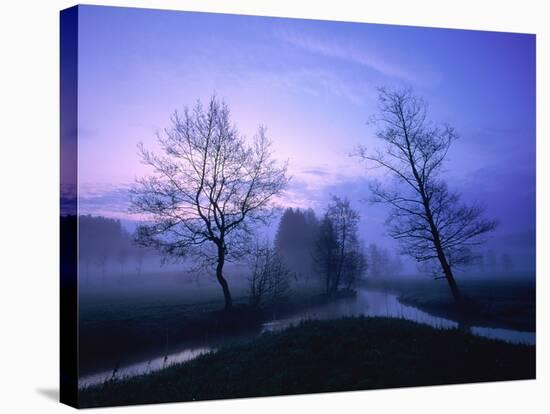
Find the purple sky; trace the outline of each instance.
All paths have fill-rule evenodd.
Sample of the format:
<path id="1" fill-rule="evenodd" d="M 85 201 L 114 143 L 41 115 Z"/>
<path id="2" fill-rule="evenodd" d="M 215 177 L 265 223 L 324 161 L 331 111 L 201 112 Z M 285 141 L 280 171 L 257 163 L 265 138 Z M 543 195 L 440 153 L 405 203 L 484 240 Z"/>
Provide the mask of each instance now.
<path id="1" fill-rule="evenodd" d="M 464 200 L 480 201 L 487 206 L 487 214 L 501 222 L 489 246 L 505 246 L 530 267 L 534 266 L 535 196 L 535 39 L 533 35 L 239 16 L 86 6 L 79 6 L 79 212 L 127 219 L 127 188 L 135 178 L 148 172 L 139 162 L 136 145 L 141 140 L 148 148 L 155 148 L 155 131 L 168 126 L 171 113 L 215 93 L 229 104 L 235 122 L 243 133 L 252 137 L 259 124 L 266 125 L 278 158 L 288 160 L 293 181 L 283 201 L 288 206 L 311 207 L 321 212 L 330 194 L 347 195 L 361 212 L 365 240 L 390 244 L 383 236 L 385 210 L 358 201 L 368 196 L 365 169 L 348 154 L 359 144 L 376 147 L 376 139 L 366 121 L 376 110 L 376 87 L 381 86 L 410 86 L 429 103 L 432 120 L 451 123 L 461 135 L 451 150 L 446 172 L 450 187 L 462 191 Z"/>

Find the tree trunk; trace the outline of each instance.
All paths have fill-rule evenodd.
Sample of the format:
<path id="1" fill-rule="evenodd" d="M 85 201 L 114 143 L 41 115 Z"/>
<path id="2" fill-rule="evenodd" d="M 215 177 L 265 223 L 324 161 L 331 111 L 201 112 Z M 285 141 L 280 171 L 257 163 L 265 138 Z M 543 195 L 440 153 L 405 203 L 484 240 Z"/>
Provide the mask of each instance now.
<path id="1" fill-rule="evenodd" d="M 223 244 L 219 244 L 218 247 L 218 258 L 216 270 L 216 277 L 223 290 L 225 303 L 225 310 L 227 311 L 231 310 L 232 306 L 232 299 L 228 284 L 226 280 L 223 275 L 223 268 L 225 260 L 225 250 Z"/>
<path id="2" fill-rule="evenodd" d="M 427 213 L 428 220 L 432 231 L 433 240 L 439 261 L 445 277 L 448 283 L 455 301 L 459 306 L 463 306 L 463 298 L 456 282 L 450 266 L 442 246 L 440 237 L 439 232 L 433 220 L 433 217 L 430 210 L 428 206 L 426 209 Z"/>
<path id="3" fill-rule="evenodd" d="M 418 182 L 427 221 L 428 221 L 433 238 L 433 243 L 445 277 L 448 283 L 455 301 L 459 306 L 463 306 L 463 299 L 453 275 L 452 271 L 442 246 L 439 230 L 436 225 L 433 216 L 430 204 L 422 183 L 415 168 L 413 167 L 413 172 Z"/>
<path id="4" fill-rule="evenodd" d="M 426 215 L 430 226 L 433 238 L 433 241 L 442 270 L 451 290 L 455 302 L 462 307 L 463 299 L 459 289 L 444 251 L 442 247 L 439 232 L 433 220 L 430 208 L 427 202 L 425 202 Z"/>
<path id="5" fill-rule="evenodd" d="M 455 280 L 450 266 L 447 261 L 446 257 L 441 249 L 437 249 L 438 251 L 438 257 L 443 271 L 452 293 L 454 299 L 457 304 L 462 305 L 463 299 L 457 284 Z"/>
<path id="6" fill-rule="evenodd" d="M 458 328 L 461 332 L 470 333 L 471 331 L 471 325 L 469 319 L 469 310 L 467 305 L 462 295 L 454 278 L 451 267 L 450 267 L 442 249 L 438 249 L 438 257 L 444 273 L 446 279 L 448 283 L 459 311 Z"/>

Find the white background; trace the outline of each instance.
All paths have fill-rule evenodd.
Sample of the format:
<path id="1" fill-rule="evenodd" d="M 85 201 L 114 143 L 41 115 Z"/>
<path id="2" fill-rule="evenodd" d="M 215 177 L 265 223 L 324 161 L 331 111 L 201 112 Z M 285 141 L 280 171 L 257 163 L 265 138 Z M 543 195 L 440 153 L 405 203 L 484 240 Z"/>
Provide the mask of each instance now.
<path id="1" fill-rule="evenodd" d="M 56 402 L 58 393 L 58 276 L 59 84 L 58 11 L 75 3 L 59 0 L 5 1 L 0 9 L 0 323 L 0 411 L 4 413 L 36 413 L 67 412 L 72 409 Z M 549 221 L 543 212 L 548 212 L 548 139 L 543 130 L 543 121 L 548 119 L 549 81 L 544 79 L 544 73 L 548 74 L 550 13 L 544 9 L 545 1 L 423 1 L 354 1 L 340 0 L 328 2 L 288 0 L 176 1 L 135 1 L 100 1 L 104 4 L 292 17 L 536 33 L 537 37 L 537 258 L 537 380 L 502 383 L 417 388 L 286 397 L 101 409 L 101 412 L 164 412 L 209 413 L 216 412 L 269 413 L 311 411 L 322 413 L 353 412 L 460 413 L 469 412 L 529 413 L 548 412 L 550 388 L 547 337 L 543 328 L 545 307 L 542 297 L 550 298 L 544 278 L 547 268 Z"/>

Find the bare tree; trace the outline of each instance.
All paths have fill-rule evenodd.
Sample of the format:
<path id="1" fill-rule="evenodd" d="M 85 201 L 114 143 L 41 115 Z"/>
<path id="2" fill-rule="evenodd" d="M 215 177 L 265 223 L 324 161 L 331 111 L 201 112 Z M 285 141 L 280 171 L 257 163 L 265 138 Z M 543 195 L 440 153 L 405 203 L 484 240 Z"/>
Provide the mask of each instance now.
<path id="1" fill-rule="evenodd" d="M 258 242 L 252 251 L 251 257 L 251 275 L 249 278 L 249 283 L 250 303 L 255 306 L 259 306 L 266 300 L 273 305 L 277 305 L 285 299 L 290 289 L 290 280 L 294 275 L 283 261 L 280 255 L 267 240 L 266 242 Z"/>
<path id="2" fill-rule="evenodd" d="M 338 249 L 336 234 L 333 223 L 329 216 L 326 213 L 321 220 L 318 235 L 313 253 L 313 256 L 316 268 L 324 286 L 325 294 L 329 297 L 333 285 L 332 281 L 337 267 L 338 259 L 337 253 Z"/>
<path id="3" fill-rule="evenodd" d="M 362 244 L 358 243 L 354 248 L 350 249 L 344 262 L 341 280 L 346 290 L 350 291 L 354 288 L 357 281 L 363 278 L 368 268 L 368 265 Z"/>
<path id="4" fill-rule="evenodd" d="M 355 282 L 364 272 L 366 268 L 366 261 L 357 235 L 358 229 L 359 214 L 351 206 L 349 200 L 336 197 L 332 197 L 320 225 L 318 237 L 313 255 L 319 272 L 325 286 L 325 294 L 330 295 L 336 293 L 343 283 L 349 290 Z"/>
<path id="5" fill-rule="evenodd" d="M 378 127 L 377 136 L 384 144 L 384 148 L 372 153 L 360 146 L 357 155 L 375 168 L 381 167 L 395 179 L 395 186 L 390 188 L 377 182 L 371 185 L 372 201 L 389 204 L 391 211 L 388 221 L 390 235 L 401 243 L 402 252 L 411 256 L 419 262 L 437 262 L 447 282 L 456 301 L 462 304 L 462 297 L 452 272 L 455 267 L 469 262 L 474 255 L 472 249 L 484 241 L 482 236 L 496 227 L 497 223 L 483 218 L 483 208 L 477 205 L 470 206 L 460 203 L 459 195 L 450 191 L 441 176 L 441 169 L 452 143 L 458 136 L 451 126 L 434 126 L 427 119 L 427 105 L 409 90 L 395 90 L 379 89 L 379 115 L 374 120 Z"/>
<path id="6" fill-rule="evenodd" d="M 246 140 L 231 123 L 229 110 L 226 104 L 213 96 L 205 109 L 200 102 L 190 111 L 187 107 L 182 115 L 175 113 L 171 119 L 171 126 L 158 135 L 158 141 L 163 155 L 158 155 L 139 146 L 143 163 L 153 168 L 154 174 L 139 179 L 131 192 L 132 212 L 146 214 L 149 221 L 138 228 L 137 239 L 141 245 L 154 247 L 169 257 L 179 258 L 191 255 L 202 263 L 215 265 L 217 280 L 222 287 L 227 311 L 232 307 L 232 299 L 229 287 L 223 272 L 225 262 L 240 256 L 256 222 L 265 223 L 272 213 L 274 198 L 282 192 L 288 182 L 286 165 L 280 165 L 273 159 L 265 128 L 260 127 L 252 145 L 247 144 Z"/>
<path id="7" fill-rule="evenodd" d="M 358 240 L 357 235 L 359 218 L 359 214 L 352 208 L 348 199 L 343 199 L 333 196 L 326 213 L 332 222 L 336 238 L 337 246 L 337 257 L 335 273 L 333 280 L 333 284 L 332 291 L 337 291 L 344 276 L 344 272 L 346 268 L 350 268 L 351 259 L 355 256 L 351 254 L 357 250 Z"/>
<path id="8" fill-rule="evenodd" d="M 259 306 L 267 293 L 269 285 L 269 250 L 263 246 L 257 245 L 253 250 L 253 254 L 250 256 L 252 260 L 251 267 L 251 274 L 248 279 L 249 283 L 249 300 L 251 305 L 255 306 Z"/>

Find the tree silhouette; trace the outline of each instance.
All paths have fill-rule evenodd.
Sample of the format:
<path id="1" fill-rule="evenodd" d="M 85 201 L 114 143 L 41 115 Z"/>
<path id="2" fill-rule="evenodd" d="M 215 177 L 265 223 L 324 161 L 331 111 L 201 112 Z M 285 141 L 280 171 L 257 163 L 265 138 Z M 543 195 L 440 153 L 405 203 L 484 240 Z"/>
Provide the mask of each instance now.
<path id="1" fill-rule="evenodd" d="M 290 280 L 293 275 L 281 258 L 279 254 L 273 247 L 269 241 L 265 241 L 256 243 L 250 256 L 251 272 L 249 279 L 249 289 L 250 303 L 255 306 L 260 306 L 263 302 L 267 302 L 272 305 L 277 305 L 284 301 L 290 289 Z"/>
<path id="2" fill-rule="evenodd" d="M 128 255 L 131 243 L 130 235 L 123 229 L 120 221 L 100 216 L 82 215 L 78 217 L 79 235 L 80 233 L 79 255 L 79 260 L 85 264 L 87 269 L 91 263 L 96 265 L 102 276 L 105 276 L 109 259 L 114 259 L 123 267 Z"/>
<path id="3" fill-rule="evenodd" d="M 319 227 L 319 222 L 313 210 L 311 209 L 305 210 L 299 209 L 287 208 L 281 217 L 277 230 L 274 244 L 278 253 L 285 262 L 297 275 L 303 277 L 306 281 L 312 271 L 313 265 L 312 256 Z"/>
<path id="4" fill-rule="evenodd" d="M 337 253 L 338 247 L 334 225 L 329 216 L 325 214 L 321 220 L 319 229 L 318 238 L 316 242 L 314 254 L 315 261 L 320 278 L 321 276 L 326 296 L 330 295 L 333 284 L 332 282 L 337 265 Z"/>
<path id="5" fill-rule="evenodd" d="M 448 126 L 440 127 L 432 125 L 427 119 L 427 105 L 408 90 L 397 90 L 379 89 L 379 115 L 374 120 L 379 127 L 377 136 L 384 144 L 384 149 L 371 153 L 364 147 L 360 147 L 357 155 L 375 168 L 381 167 L 396 180 L 394 189 L 377 182 L 371 185 L 372 201 L 389 204 L 391 211 L 388 221 L 390 235 L 400 242 L 403 252 L 420 262 L 436 261 L 448 283 L 455 300 L 462 304 L 462 296 L 454 277 L 453 268 L 469 262 L 474 256 L 472 249 L 483 241 L 482 236 L 496 227 L 496 222 L 482 218 L 483 209 L 476 205 L 470 206 L 460 203 L 459 195 L 450 191 L 440 173 L 449 149 L 457 136 L 453 128 Z"/>
<path id="6" fill-rule="evenodd" d="M 148 222 L 138 227 L 137 240 L 141 245 L 154 247 L 168 256 L 180 258 L 191 254 L 202 263 L 216 265 L 216 278 L 222 288 L 227 311 L 232 307 L 231 293 L 223 272 L 225 262 L 241 256 L 252 232 L 254 224 L 260 222 L 265 223 L 273 211 L 273 199 L 282 192 L 288 182 L 286 165 L 279 166 L 272 157 L 270 145 L 265 128 L 260 127 L 251 146 L 230 121 L 230 112 L 226 104 L 213 96 L 205 109 L 200 102 L 191 110 L 186 108 L 182 116 L 177 113 L 173 114 L 171 126 L 157 137 L 163 155 L 158 155 L 140 146 L 142 161 L 153 169 L 153 175 L 138 179 L 131 191 L 132 212 L 147 215 Z"/>
<path id="7" fill-rule="evenodd" d="M 366 269 L 366 260 L 357 236 L 359 215 L 351 206 L 349 200 L 333 197 L 321 221 L 314 253 L 314 258 L 323 282 L 326 294 L 331 295 L 337 292 L 342 285 L 349 289 Z"/>
<path id="8" fill-rule="evenodd" d="M 372 243 L 367 247 L 366 254 L 368 266 L 368 276 L 375 278 L 384 277 L 395 277 L 402 271 L 403 265 L 400 258 L 397 254 L 392 255 L 386 248 L 379 246 L 374 243 Z"/>

